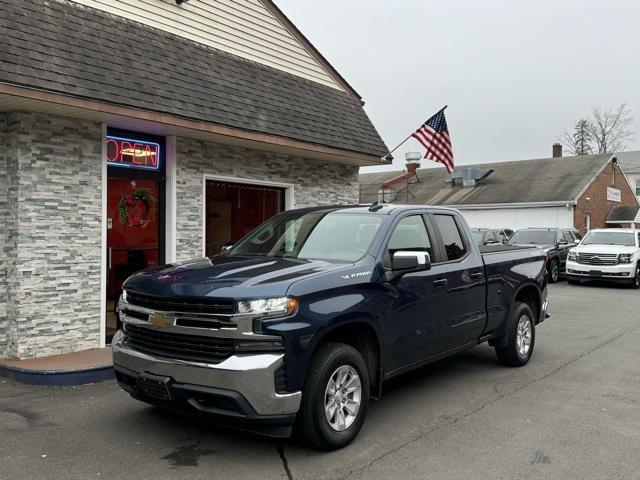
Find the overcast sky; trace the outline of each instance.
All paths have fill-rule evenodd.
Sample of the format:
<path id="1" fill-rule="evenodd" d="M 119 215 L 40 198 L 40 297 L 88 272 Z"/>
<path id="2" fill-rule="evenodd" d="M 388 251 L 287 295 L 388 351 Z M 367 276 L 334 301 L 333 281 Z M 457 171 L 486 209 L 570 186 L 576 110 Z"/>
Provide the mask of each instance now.
<path id="1" fill-rule="evenodd" d="M 578 118 L 589 114 L 592 105 L 612 107 L 624 102 L 630 107 L 635 118 L 634 129 L 640 133 L 640 3 L 636 0 L 539 0 L 533 1 L 477 0 L 276 0 L 278 5 L 362 96 L 366 102 L 366 110 L 388 146 L 392 148 L 445 104 L 456 164 L 463 164 L 547 157 L 551 156 L 551 146 Z M 404 151 L 421 149 L 417 141 L 411 140 L 395 154 L 394 168 L 404 167 Z M 640 134 L 636 134 L 630 149 L 640 149 Z"/>

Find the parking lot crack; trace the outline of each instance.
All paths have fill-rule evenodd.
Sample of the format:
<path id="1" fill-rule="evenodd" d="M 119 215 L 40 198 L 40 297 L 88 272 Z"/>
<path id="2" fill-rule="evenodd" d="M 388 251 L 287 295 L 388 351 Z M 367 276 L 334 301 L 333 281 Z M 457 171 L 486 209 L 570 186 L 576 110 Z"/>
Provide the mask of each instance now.
<path id="1" fill-rule="evenodd" d="M 418 434 L 390 450 L 374 458 L 363 466 L 352 470 L 338 478 L 341 480 L 360 474 L 379 462 L 410 445 L 423 439 L 436 432 L 444 429 L 456 424 L 494 404 L 524 389 L 533 384 L 540 382 L 593 353 L 607 346 L 620 338 L 640 329 L 640 325 L 636 325 L 628 328 L 572 358 L 566 361 L 539 377 L 533 378 L 508 392 L 497 394 L 499 395 L 481 404 L 475 408 L 461 415 L 452 418 L 448 421 Z"/>
<path id="2" fill-rule="evenodd" d="M 292 473 L 290 469 L 288 461 L 285 455 L 283 443 L 279 443 L 277 446 L 277 451 L 280 457 L 284 471 L 286 475 L 288 480 L 294 480 Z"/>

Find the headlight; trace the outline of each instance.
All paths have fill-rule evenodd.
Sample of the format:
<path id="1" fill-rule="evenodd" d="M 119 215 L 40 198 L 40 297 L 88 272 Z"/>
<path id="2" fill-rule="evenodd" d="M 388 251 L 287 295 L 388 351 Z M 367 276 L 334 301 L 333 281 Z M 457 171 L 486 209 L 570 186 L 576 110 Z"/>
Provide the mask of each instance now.
<path id="1" fill-rule="evenodd" d="M 624 264 L 628 264 L 631 263 L 633 254 L 619 254 L 618 257 L 618 263 Z"/>
<path id="2" fill-rule="evenodd" d="M 576 252 L 573 251 L 569 251 L 567 259 L 570 261 L 577 261 L 577 256 Z"/>
<path id="3" fill-rule="evenodd" d="M 238 301 L 237 312 L 243 314 L 253 314 L 267 316 L 290 315 L 294 314 L 297 309 L 298 305 L 297 299 L 288 297 L 282 297 L 278 298 L 260 299 Z"/>
<path id="4" fill-rule="evenodd" d="M 127 300 L 127 291 L 125 290 L 123 290 L 121 296 L 121 301 L 125 302 L 126 304 Z"/>

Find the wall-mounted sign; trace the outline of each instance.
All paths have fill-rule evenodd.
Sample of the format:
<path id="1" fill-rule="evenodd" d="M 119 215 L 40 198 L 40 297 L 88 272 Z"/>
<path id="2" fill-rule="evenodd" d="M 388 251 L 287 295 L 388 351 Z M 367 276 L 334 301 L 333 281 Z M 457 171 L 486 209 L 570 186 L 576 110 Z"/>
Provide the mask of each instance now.
<path id="1" fill-rule="evenodd" d="M 111 136 L 107 136 L 107 163 L 114 166 L 140 169 L 155 170 L 160 169 L 160 146 L 158 143 L 133 139 Z"/>
<path id="2" fill-rule="evenodd" d="M 621 202 L 621 190 L 616 188 L 608 187 L 607 188 L 607 200 L 610 201 L 617 202 Z"/>

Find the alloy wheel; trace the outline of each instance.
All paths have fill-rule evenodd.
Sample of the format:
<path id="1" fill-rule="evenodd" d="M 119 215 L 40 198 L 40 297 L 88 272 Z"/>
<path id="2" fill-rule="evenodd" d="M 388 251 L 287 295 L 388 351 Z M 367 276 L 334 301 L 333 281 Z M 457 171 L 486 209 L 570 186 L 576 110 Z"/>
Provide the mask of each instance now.
<path id="1" fill-rule="evenodd" d="M 343 431 L 349 428 L 353 423 L 357 417 L 360 407 L 362 399 L 362 385 L 361 380 L 356 370 L 351 365 L 342 365 L 334 371 L 330 377 L 325 390 L 324 402 L 325 408 L 325 417 L 331 428 L 336 431 Z"/>
<path id="2" fill-rule="evenodd" d="M 519 355 L 524 358 L 528 354 L 531 347 L 532 333 L 531 319 L 527 315 L 523 315 L 519 318 L 516 335 L 516 347 Z"/>

